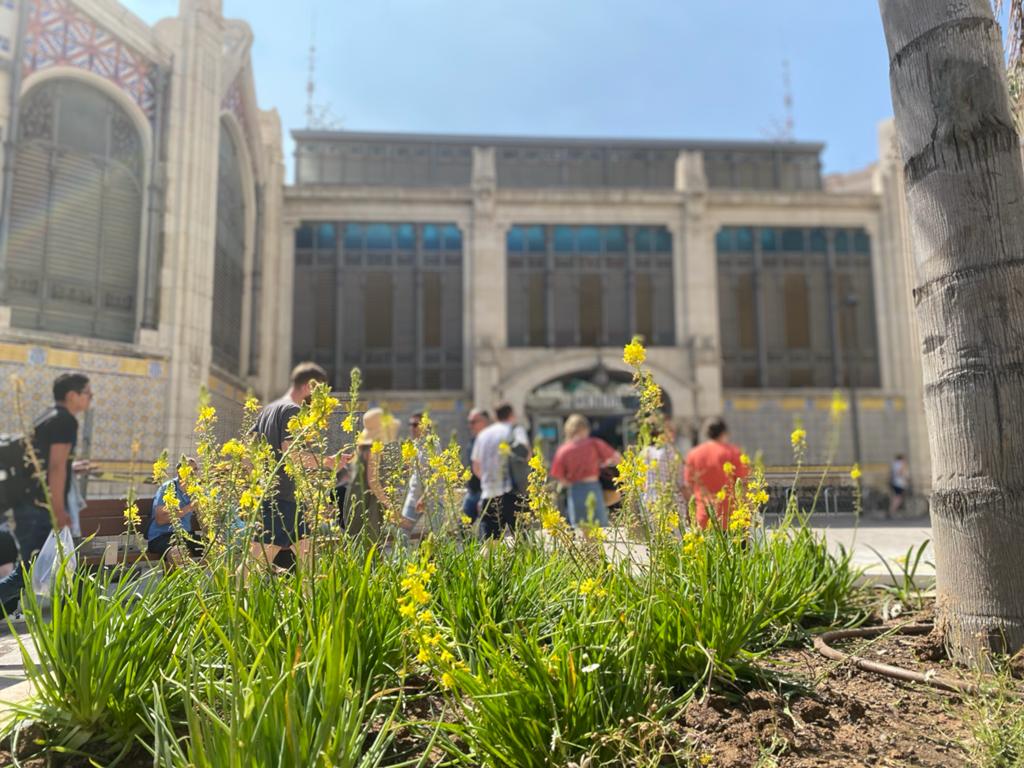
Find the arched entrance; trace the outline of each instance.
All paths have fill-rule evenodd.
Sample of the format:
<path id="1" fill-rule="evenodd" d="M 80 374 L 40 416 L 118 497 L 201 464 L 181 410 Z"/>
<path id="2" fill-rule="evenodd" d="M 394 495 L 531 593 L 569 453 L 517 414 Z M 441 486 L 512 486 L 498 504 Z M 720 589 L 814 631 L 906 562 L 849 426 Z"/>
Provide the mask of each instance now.
<path id="1" fill-rule="evenodd" d="M 535 438 L 540 440 L 545 456 L 549 459 L 563 438 L 563 426 L 565 418 L 572 413 L 579 413 L 590 419 L 592 433 L 620 449 L 634 439 L 636 431 L 635 415 L 639 401 L 633 388 L 631 375 L 626 371 L 608 369 L 600 364 L 593 367 L 561 375 L 536 387 L 526 395 L 525 410 Z M 671 414 L 672 408 L 668 393 L 663 393 L 666 414 Z"/>

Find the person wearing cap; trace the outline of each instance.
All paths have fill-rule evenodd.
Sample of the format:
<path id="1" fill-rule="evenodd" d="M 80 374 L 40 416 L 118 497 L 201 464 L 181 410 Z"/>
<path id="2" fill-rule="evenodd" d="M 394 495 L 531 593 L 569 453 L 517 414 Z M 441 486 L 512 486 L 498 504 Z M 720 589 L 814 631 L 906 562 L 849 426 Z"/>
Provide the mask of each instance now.
<path id="1" fill-rule="evenodd" d="M 372 541 L 379 540 L 392 503 L 385 489 L 384 480 L 397 468 L 400 461 L 400 449 L 396 457 L 398 424 L 392 415 L 379 408 L 372 408 L 363 415 L 363 428 L 357 439 L 355 462 L 346 503 L 345 520 L 347 533 L 354 537 L 365 536 Z"/>

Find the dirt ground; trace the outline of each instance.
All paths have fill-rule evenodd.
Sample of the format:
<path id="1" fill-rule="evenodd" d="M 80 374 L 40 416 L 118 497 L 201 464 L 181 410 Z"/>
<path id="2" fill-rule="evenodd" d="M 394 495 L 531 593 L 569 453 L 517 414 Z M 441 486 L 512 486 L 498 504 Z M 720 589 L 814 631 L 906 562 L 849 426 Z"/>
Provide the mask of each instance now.
<path id="1" fill-rule="evenodd" d="M 662 736 L 677 756 L 664 759 L 663 765 L 691 765 L 718 768 L 837 768 L 919 766 L 930 768 L 968 765 L 968 759 L 961 744 L 969 737 L 961 716 L 961 699 L 931 687 L 900 681 L 858 670 L 848 663 L 830 661 L 811 649 L 786 649 L 774 651 L 763 664 L 771 680 L 755 690 L 719 690 L 691 702 Z M 944 658 L 940 647 L 928 636 L 888 636 L 874 641 L 859 640 L 835 646 L 874 660 L 919 671 L 936 670 L 951 678 L 959 674 Z M 414 720 L 437 715 L 437 703 L 422 699 L 405 714 Z M 400 735 L 394 747 L 406 757 L 417 752 L 414 735 L 408 731 Z M 153 764 L 141 754 L 122 763 L 126 768 Z M 44 768 L 46 761 L 36 759 L 21 763 L 28 768 Z M 48 763 L 67 766 L 88 765 L 85 760 Z M 11 764 L 9 754 L 0 750 L 0 766 Z"/>
<path id="2" fill-rule="evenodd" d="M 691 703 L 684 713 L 684 733 L 696 746 L 697 754 L 715 768 L 743 768 L 758 765 L 788 768 L 875 766 L 965 766 L 968 760 L 961 746 L 967 735 L 960 714 L 960 699 L 928 686 L 908 683 L 855 669 L 852 665 L 831 661 L 808 649 L 776 651 L 768 665 L 782 681 L 775 690 L 755 690 L 737 699 L 713 695 Z M 948 663 L 934 661 L 938 649 L 929 637 L 888 637 L 878 641 L 857 641 L 860 654 L 877 661 L 920 671 L 942 668 L 944 676 L 955 676 Z M 854 651 L 852 644 L 842 650 Z"/>

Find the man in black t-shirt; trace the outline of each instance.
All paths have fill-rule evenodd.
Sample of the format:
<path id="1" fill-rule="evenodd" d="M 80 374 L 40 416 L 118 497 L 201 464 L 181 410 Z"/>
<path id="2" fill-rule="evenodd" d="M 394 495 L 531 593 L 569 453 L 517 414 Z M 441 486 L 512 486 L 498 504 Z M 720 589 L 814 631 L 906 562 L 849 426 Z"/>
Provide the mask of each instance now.
<path id="1" fill-rule="evenodd" d="M 89 409 L 93 394 L 86 376 L 79 373 L 65 373 L 57 377 L 53 384 L 54 406 L 34 421 L 32 441 L 37 458 L 40 463 L 41 475 L 37 475 L 35 491 L 30 498 L 14 507 L 15 533 L 21 557 L 21 566 L 28 567 L 53 528 L 54 521 L 59 529 L 72 525 L 67 509 L 67 496 L 72 481 L 73 461 L 72 456 L 77 442 L 78 426 L 77 416 Z M 23 569 L 19 565 L 11 574 L 0 580 L 0 607 L 5 614 L 14 614 L 19 604 L 21 591 L 24 585 Z M 46 507 L 48 497 L 52 509 L 53 522 Z"/>
<path id="2" fill-rule="evenodd" d="M 253 558 L 272 563 L 282 550 L 295 548 L 299 556 L 306 553 L 308 541 L 308 531 L 304 516 L 297 507 L 294 481 L 284 472 L 283 467 L 278 471 L 276 488 L 272 496 L 264 501 L 262 532 L 252 544 L 251 553 Z M 302 404 L 310 398 L 314 386 L 318 383 L 327 383 L 328 376 L 325 370 L 315 363 L 299 363 L 292 372 L 290 391 L 277 400 L 267 404 L 260 412 L 252 431 L 264 437 L 278 460 L 288 448 L 292 438 L 288 430 L 289 420 L 299 413 Z M 347 462 L 348 456 L 324 457 L 324 467 L 339 469 Z M 300 464 L 315 466 L 315 459 L 311 456 L 299 455 Z"/>

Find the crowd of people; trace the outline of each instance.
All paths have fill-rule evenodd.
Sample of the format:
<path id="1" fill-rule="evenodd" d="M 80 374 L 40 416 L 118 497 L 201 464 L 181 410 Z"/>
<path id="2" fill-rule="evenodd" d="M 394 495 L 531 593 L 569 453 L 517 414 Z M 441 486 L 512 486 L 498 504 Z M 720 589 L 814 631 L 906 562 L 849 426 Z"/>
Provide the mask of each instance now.
<path id="1" fill-rule="evenodd" d="M 392 524 L 408 539 L 419 526 L 436 529 L 444 518 L 443 506 L 427 490 L 431 470 L 426 461 L 425 413 L 413 413 L 406 424 L 415 452 L 408 483 L 397 502 L 387 480 L 401 474 L 402 457 L 398 421 L 379 407 L 364 412 L 361 429 L 350 450 L 323 457 L 301 450 L 293 457 L 299 466 L 336 472 L 338 519 L 345 533 L 377 539 Z M 90 469 L 89 462 L 73 460 L 78 437 L 78 416 L 90 407 L 93 396 L 88 377 L 79 372 L 59 375 L 53 385 L 54 405 L 34 421 L 30 443 L 43 474 L 26 497 L 13 506 L 14 531 L 0 536 L 0 549 L 9 548 L 29 563 L 53 529 L 71 526 L 78 499 L 75 476 Z M 462 446 L 461 459 L 469 474 L 461 501 L 461 522 L 466 526 L 477 525 L 480 540 L 497 539 L 516 529 L 525 501 L 531 451 L 530 438 L 510 403 L 499 403 L 492 413 L 479 407 L 467 413 L 468 442 Z M 652 439 L 641 454 L 647 473 L 642 496 L 647 507 L 666 494 L 681 513 L 693 505 L 695 526 L 706 527 L 714 520 L 728 526 L 729 500 L 720 490 L 748 474 L 748 465 L 721 418 L 712 418 L 704 424 L 704 440 L 684 453 L 678 446 L 675 427 L 670 420 L 654 419 L 646 427 Z M 592 434 L 587 417 L 573 413 L 564 422 L 564 440 L 554 453 L 549 475 L 560 486 L 564 518 L 570 527 L 609 526 L 611 509 L 620 500 L 614 475 L 623 455 L 605 440 Z M 202 552 L 197 536 L 176 537 L 175 532 L 194 533 L 194 503 L 186 491 L 186 474 L 199 470 L 196 458 L 183 457 L 175 474 L 158 488 L 144 530 L 148 552 L 173 564 Z M 282 467 L 262 506 L 262 524 L 250 547 L 250 560 L 271 563 L 307 556 L 311 531 L 297 503 L 295 481 Z M 288 392 L 262 407 L 253 426 L 253 435 L 266 441 L 278 460 L 293 442 L 288 426 L 310 399 L 316 385 L 329 385 L 327 372 L 315 363 L 301 363 L 292 372 Z M 5 615 L 16 616 L 24 581 L 23 570 L 6 562 L 15 558 L 0 554 L 0 607 Z M 899 510 L 909 485 L 908 465 L 901 454 L 891 465 L 892 514 Z"/>

